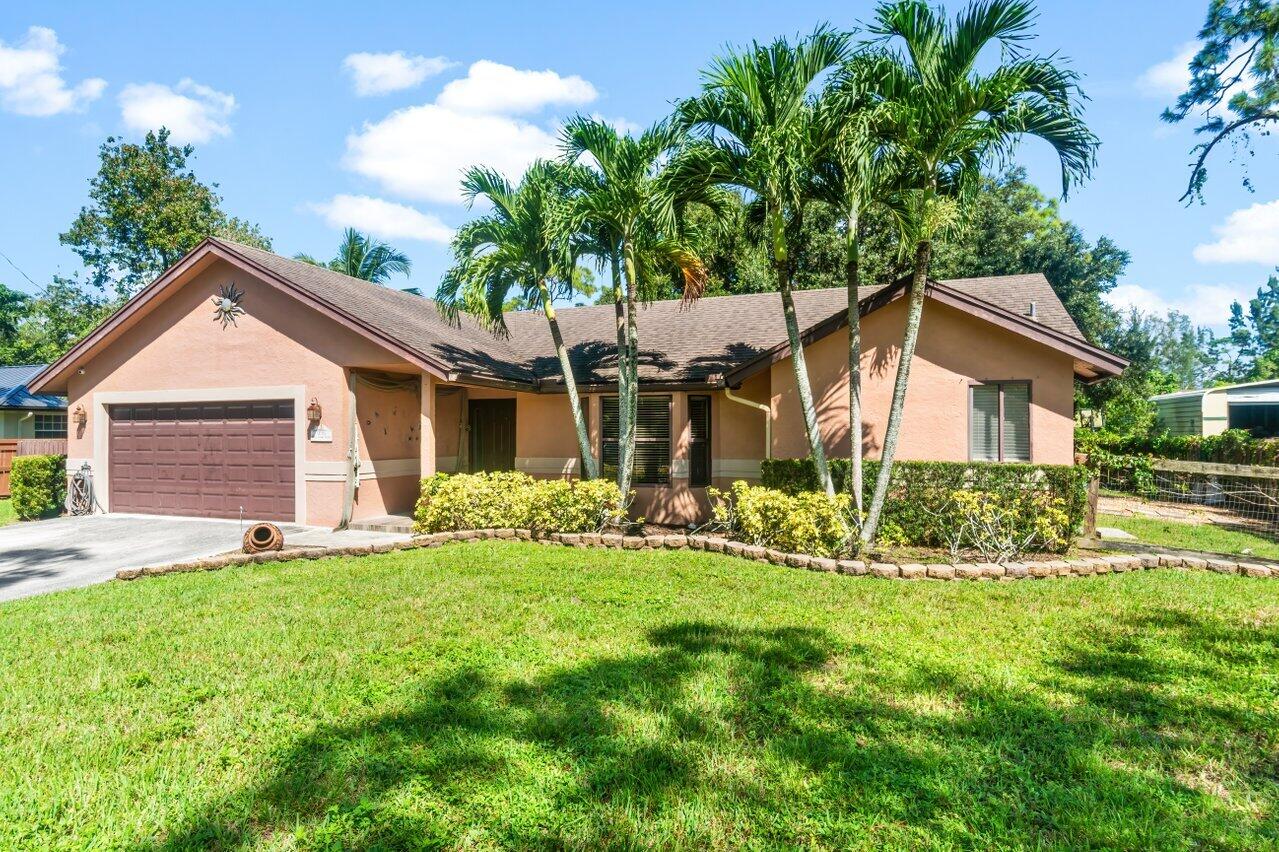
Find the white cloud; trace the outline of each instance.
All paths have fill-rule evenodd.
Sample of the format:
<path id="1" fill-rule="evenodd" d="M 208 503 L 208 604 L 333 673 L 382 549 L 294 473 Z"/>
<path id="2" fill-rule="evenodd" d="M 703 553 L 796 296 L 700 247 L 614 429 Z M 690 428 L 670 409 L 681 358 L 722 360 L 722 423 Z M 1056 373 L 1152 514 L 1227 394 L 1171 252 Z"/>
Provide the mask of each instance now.
<path id="1" fill-rule="evenodd" d="M 1181 45 L 1171 58 L 1147 68 L 1137 79 L 1137 87 L 1143 94 L 1153 97 L 1174 97 L 1185 91 L 1190 80 L 1189 63 L 1199 48 L 1197 42 L 1188 42 Z"/>
<path id="2" fill-rule="evenodd" d="M 199 143 L 230 134 L 231 129 L 227 121 L 237 105 L 234 97 L 186 78 L 173 87 L 157 83 L 133 84 L 125 86 L 119 97 L 124 124 L 131 130 L 142 132 L 168 127 L 174 143 Z"/>
<path id="3" fill-rule="evenodd" d="M 30 116 L 47 116 L 80 109 L 101 95 L 107 84 L 101 78 L 87 78 L 73 87 L 68 86 L 61 73 L 60 57 L 67 49 L 58 41 L 55 31 L 45 27 L 31 26 L 21 41 L 10 47 L 0 40 L 0 107 L 9 112 Z"/>
<path id="4" fill-rule="evenodd" d="M 579 76 L 562 77 L 552 70 L 536 71 L 519 69 L 487 60 L 481 60 L 471 64 L 466 77 L 448 83 L 435 101 L 437 105 L 457 112 L 499 114 L 519 114 L 536 112 L 550 105 L 579 105 L 593 102 L 599 96 L 593 85 Z"/>
<path id="5" fill-rule="evenodd" d="M 555 132 L 531 119 L 515 117 L 554 105 L 585 103 L 598 97 L 594 86 L 579 77 L 563 77 L 552 71 L 523 71 L 482 59 L 471 66 L 466 77 L 448 83 L 434 102 L 398 110 L 379 121 L 365 124 L 360 131 L 348 135 L 344 166 L 379 183 L 386 190 L 406 197 L 456 205 L 462 201 L 459 183 L 464 169 L 477 164 L 495 168 L 515 180 L 535 158 L 556 156 L 558 149 Z"/>
<path id="6" fill-rule="evenodd" d="M 1254 295 L 1255 289 L 1243 285 L 1197 284 L 1188 285 L 1179 295 L 1167 296 L 1137 284 L 1121 284 L 1103 296 L 1108 303 L 1121 310 L 1135 308 L 1143 312 L 1164 315 L 1171 310 L 1175 310 L 1189 317 L 1192 323 L 1220 329 L 1226 326 L 1230 303 L 1234 301 L 1245 303 Z"/>
<path id="7" fill-rule="evenodd" d="M 330 226 L 336 228 L 351 227 L 388 240 L 409 239 L 446 244 L 452 239 L 453 231 L 436 216 L 423 213 L 411 207 L 363 195 L 338 194 L 326 202 L 308 204 L 306 208 L 321 215 Z"/>
<path id="8" fill-rule="evenodd" d="M 343 62 L 344 69 L 351 75 L 356 94 L 360 96 L 380 95 L 417 86 L 427 78 L 438 74 L 455 64 L 442 56 L 430 57 L 407 55 L 400 51 L 388 53 L 375 53 L 361 52 L 348 55 Z"/>
<path id="9" fill-rule="evenodd" d="M 622 117 L 615 117 L 611 118 L 594 112 L 591 116 L 594 120 L 605 123 L 613 127 L 620 134 L 638 135 L 643 132 L 644 128 L 637 123 Z"/>
<path id="10" fill-rule="evenodd" d="M 1212 227 L 1218 238 L 1216 242 L 1197 245 L 1193 253 L 1196 260 L 1206 263 L 1228 263 L 1247 262 L 1271 265 L 1279 264 L 1279 200 L 1266 203 L 1258 203 L 1231 213 L 1224 224 Z"/>

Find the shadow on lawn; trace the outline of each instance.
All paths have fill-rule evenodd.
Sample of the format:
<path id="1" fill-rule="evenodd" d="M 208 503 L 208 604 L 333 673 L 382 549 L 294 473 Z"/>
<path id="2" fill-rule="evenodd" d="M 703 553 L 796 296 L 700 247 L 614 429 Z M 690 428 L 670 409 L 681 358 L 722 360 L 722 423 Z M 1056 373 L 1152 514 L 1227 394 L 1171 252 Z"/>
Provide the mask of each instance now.
<path id="1" fill-rule="evenodd" d="M 1206 697 L 1163 693 L 1158 686 L 1169 677 L 1195 677 L 1232 667 L 1231 654 L 1275 660 L 1276 635 L 1257 630 L 1211 635 L 1218 628 L 1169 612 L 1151 622 L 1114 625 L 1065 650 L 1046 690 L 1017 689 L 924 665 L 883 666 L 862 647 L 841 647 L 824 632 L 810 628 L 740 629 L 697 621 L 653 630 L 649 652 L 592 661 L 529 681 L 497 683 L 473 667 L 424 684 L 419 697 L 399 712 L 318 728 L 294 743 L 268 780 L 214 805 L 195 822 L 176 828 L 159 849 L 236 848 L 280 832 L 297 831 L 300 845 L 392 848 L 485 845 L 516 847 L 893 846 L 1038 846 L 1173 847 L 1268 842 L 1275 830 L 1174 777 L 1184 747 L 1240 737 L 1271 756 L 1244 770 L 1249 783 L 1275 779 L 1275 717 L 1217 703 Z M 1160 642 L 1186 640 L 1209 660 L 1178 671 Z M 1159 633 L 1159 643 L 1131 645 L 1133 632 Z M 1043 695 L 1051 690 L 1078 699 L 1048 706 Z"/>

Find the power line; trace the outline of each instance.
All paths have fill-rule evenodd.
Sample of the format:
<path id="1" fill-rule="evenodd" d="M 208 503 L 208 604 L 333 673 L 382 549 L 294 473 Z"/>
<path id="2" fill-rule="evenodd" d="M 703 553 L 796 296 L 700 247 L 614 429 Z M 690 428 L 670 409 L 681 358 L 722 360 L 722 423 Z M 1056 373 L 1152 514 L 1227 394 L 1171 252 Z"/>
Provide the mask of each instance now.
<path id="1" fill-rule="evenodd" d="M 39 285 L 9 258 L 9 256 L 0 250 L 0 258 L 2 258 L 30 283 L 39 292 L 43 293 L 43 288 Z"/>

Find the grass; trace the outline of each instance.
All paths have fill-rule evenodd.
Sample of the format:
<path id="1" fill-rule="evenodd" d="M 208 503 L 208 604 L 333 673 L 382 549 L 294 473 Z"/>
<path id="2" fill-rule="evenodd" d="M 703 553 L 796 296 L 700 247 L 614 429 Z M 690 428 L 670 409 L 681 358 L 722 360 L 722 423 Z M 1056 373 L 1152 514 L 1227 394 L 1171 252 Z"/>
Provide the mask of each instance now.
<path id="1" fill-rule="evenodd" d="M 261 566 L 105 585 L 0 605 L 0 847 L 5 848 L 801 848 L 1275 848 L 1279 835 L 1279 582 L 1197 572 L 1155 571 L 1080 579 L 1009 583 L 890 582 L 795 571 L 703 553 L 631 553 L 488 542 L 354 559 Z"/>
<path id="2" fill-rule="evenodd" d="M 0 499 L 0 527 L 17 521 L 17 517 L 12 505 L 12 500 L 8 498 Z"/>
<path id="3" fill-rule="evenodd" d="M 1099 526 L 1115 527 L 1130 533 L 1143 542 L 1165 547 L 1228 554 L 1247 554 L 1266 559 L 1279 559 L 1279 543 L 1276 539 L 1243 530 L 1211 524 L 1199 524 L 1149 517 L 1108 515 L 1100 514 L 1097 522 Z"/>

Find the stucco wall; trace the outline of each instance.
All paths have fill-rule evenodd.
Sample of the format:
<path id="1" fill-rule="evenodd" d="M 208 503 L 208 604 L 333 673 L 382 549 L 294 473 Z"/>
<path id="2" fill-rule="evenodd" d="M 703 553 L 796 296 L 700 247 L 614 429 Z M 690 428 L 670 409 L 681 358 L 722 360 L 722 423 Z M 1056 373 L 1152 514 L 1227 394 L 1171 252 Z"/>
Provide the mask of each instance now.
<path id="1" fill-rule="evenodd" d="M 1067 464 L 1073 462 L 1073 363 L 1071 357 L 957 310 L 930 300 L 926 305 L 906 399 L 898 459 L 964 461 L 968 459 L 968 389 L 973 382 L 1003 380 L 1031 381 L 1031 445 L 1033 462 Z M 878 458 L 890 406 L 905 318 L 906 300 L 899 300 L 863 318 L 863 452 L 867 458 Z M 847 402 L 847 330 L 841 330 L 805 348 L 825 448 L 833 456 L 848 456 L 850 447 Z M 772 398 L 776 418 L 772 435 L 775 457 L 803 457 L 808 451 L 790 359 L 772 365 Z"/>
<path id="2" fill-rule="evenodd" d="M 305 480 L 303 521 L 330 526 L 340 519 L 342 487 L 339 471 L 347 452 L 348 392 L 346 367 L 413 372 L 414 368 L 372 343 L 243 272 L 219 261 L 198 272 L 186 283 L 170 289 L 166 297 L 85 364 L 83 375 L 73 374 L 68 381 L 69 412 L 81 404 L 90 415 L 84 427 L 70 426 L 68 463 L 77 467 L 80 460 L 93 460 L 99 484 L 105 486 L 105 423 L 94 404 L 104 394 L 167 395 L 185 394 L 198 399 L 202 390 L 224 395 L 237 389 L 296 387 L 300 392 L 294 411 L 299 430 L 306 427 L 306 404 L 314 397 L 323 409 L 322 424 L 332 432 L 331 443 L 304 442 L 303 456 L 297 460 Z M 246 314 L 224 330 L 214 319 L 210 300 L 220 285 L 233 283 L 245 293 L 242 303 Z M 384 501 L 371 495 L 378 488 L 375 484 L 364 490 L 364 508 Z M 372 431 L 365 440 L 384 450 Z M 100 487 L 100 499 L 107 504 L 108 487 Z M 104 430 L 103 440 L 95 446 L 96 430 Z"/>

